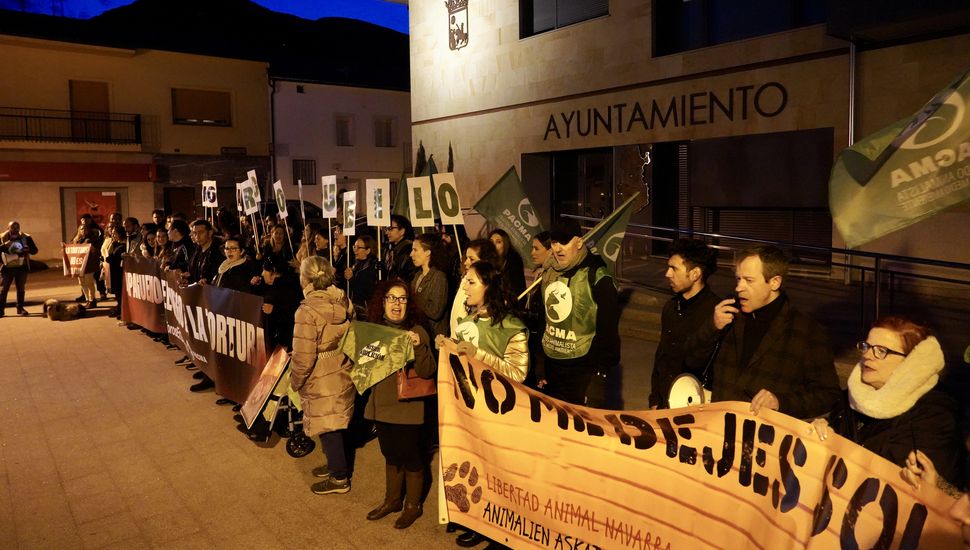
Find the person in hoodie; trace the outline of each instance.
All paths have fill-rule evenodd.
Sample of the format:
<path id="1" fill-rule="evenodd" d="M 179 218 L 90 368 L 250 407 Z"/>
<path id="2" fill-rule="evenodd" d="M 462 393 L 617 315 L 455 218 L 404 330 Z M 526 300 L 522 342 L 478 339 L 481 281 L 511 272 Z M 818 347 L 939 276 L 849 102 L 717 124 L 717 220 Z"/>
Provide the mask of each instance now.
<path id="1" fill-rule="evenodd" d="M 617 289 L 612 276 L 601 258 L 588 250 L 582 239 L 581 227 L 575 220 L 567 219 L 557 223 L 550 232 L 554 259 L 542 275 L 542 296 L 546 322 L 542 342 L 547 383 L 544 390 L 550 396 L 573 404 L 584 405 L 587 401 L 587 390 L 594 375 L 604 377 L 620 360 L 620 340 L 618 330 L 619 311 L 617 301 Z"/>
<path id="2" fill-rule="evenodd" d="M 310 487 L 315 494 L 340 494 L 350 491 L 350 462 L 345 443 L 345 436 L 353 414 L 355 389 L 350 376 L 351 361 L 339 349 L 339 344 L 350 324 L 349 316 L 352 309 L 343 291 L 333 285 L 335 271 L 326 259 L 311 255 L 300 264 L 300 282 L 305 298 L 296 312 L 290 373 L 290 388 L 300 394 L 303 413 L 303 428 L 307 436 L 319 436 L 327 462 L 325 470 L 315 469 L 314 476 L 324 478 Z"/>

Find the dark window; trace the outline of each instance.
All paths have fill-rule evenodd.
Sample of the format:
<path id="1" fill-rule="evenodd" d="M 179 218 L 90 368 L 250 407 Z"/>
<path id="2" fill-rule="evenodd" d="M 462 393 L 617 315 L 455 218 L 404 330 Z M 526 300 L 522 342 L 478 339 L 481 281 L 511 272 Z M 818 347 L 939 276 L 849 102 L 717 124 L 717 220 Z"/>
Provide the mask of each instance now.
<path id="1" fill-rule="evenodd" d="M 292 169 L 293 174 L 292 178 L 293 184 L 301 180 L 303 185 L 313 185 L 316 183 L 315 160 L 304 160 L 294 159 Z"/>
<path id="2" fill-rule="evenodd" d="M 828 15 L 827 0 L 653 0 L 654 56 L 661 56 L 789 30 L 825 22 Z"/>
<path id="3" fill-rule="evenodd" d="M 395 147 L 395 126 L 393 117 L 379 117 L 374 118 L 375 146 L 383 148 Z"/>
<path id="4" fill-rule="evenodd" d="M 520 0 L 520 39 L 609 14 L 609 0 Z"/>
<path id="5" fill-rule="evenodd" d="M 353 115 L 336 115 L 335 118 L 336 146 L 354 146 L 354 132 Z"/>
<path id="6" fill-rule="evenodd" d="M 296 88 L 296 93 L 301 94 L 305 93 L 305 90 L 303 85 L 297 85 Z"/>
<path id="7" fill-rule="evenodd" d="M 179 124 L 223 126 L 231 126 L 231 104 L 229 92 L 208 91 L 185 89 L 172 89 L 172 101 L 173 123 Z"/>

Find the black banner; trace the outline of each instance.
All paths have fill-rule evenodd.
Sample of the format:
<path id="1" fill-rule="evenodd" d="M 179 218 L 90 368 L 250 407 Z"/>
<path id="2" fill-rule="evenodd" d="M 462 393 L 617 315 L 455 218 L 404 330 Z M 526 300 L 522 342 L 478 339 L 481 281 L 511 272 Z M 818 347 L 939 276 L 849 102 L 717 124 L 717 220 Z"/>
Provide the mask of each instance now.
<path id="1" fill-rule="evenodd" d="M 267 360 L 267 356 L 261 311 L 263 302 L 262 296 L 205 285 L 180 286 L 176 272 L 162 272 L 156 260 L 131 255 L 125 257 L 125 283 L 122 299 L 122 320 L 140 325 L 154 332 L 167 332 L 172 342 L 183 350 L 202 371 L 215 381 L 217 393 L 238 403 L 243 403 L 256 383 Z"/>

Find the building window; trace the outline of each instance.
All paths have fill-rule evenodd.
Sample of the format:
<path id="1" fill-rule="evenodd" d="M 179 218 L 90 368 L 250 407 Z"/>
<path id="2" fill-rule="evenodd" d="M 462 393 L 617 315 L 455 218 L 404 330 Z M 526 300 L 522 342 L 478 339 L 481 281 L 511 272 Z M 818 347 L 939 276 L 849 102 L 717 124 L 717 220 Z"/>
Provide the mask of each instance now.
<path id="1" fill-rule="evenodd" d="M 394 117 L 375 117 L 374 124 L 375 147 L 396 147 L 395 125 L 395 121 Z"/>
<path id="2" fill-rule="evenodd" d="M 827 0 L 653 0 L 654 56 L 662 56 L 789 30 L 825 22 L 828 17 Z"/>
<path id="3" fill-rule="evenodd" d="M 336 115 L 335 119 L 336 139 L 336 145 L 339 146 L 350 147 L 354 145 L 354 121 L 352 115 Z"/>
<path id="4" fill-rule="evenodd" d="M 302 85 L 296 85 L 296 93 L 300 94 L 304 94 L 305 92 L 304 86 Z"/>
<path id="5" fill-rule="evenodd" d="M 314 185 L 316 181 L 315 160 L 306 160 L 294 159 L 292 162 L 292 183 L 295 183 L 301 180 L 303 185 Z"/>
<path id="6" fill-rule="evenodd" d="M 173 124 L 180 124 L 220 126 L 231 126 L 231 107 L 230 92 L 225 92 L 183 89 L 172 89 L 172 102 Z"/>
<path id="7" fill-rule="evenodd" d="M 520 38 L 524 38 L 609 14 L 609 0 L 520 0 Z"/>

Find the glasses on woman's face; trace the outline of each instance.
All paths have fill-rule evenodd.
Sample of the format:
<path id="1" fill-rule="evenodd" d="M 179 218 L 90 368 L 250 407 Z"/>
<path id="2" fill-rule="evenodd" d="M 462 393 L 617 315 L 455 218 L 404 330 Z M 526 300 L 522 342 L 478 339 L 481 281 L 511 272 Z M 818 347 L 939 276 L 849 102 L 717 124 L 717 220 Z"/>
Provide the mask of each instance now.
<path id="1" fill-rule="evenodd" d="M 353 248 L 353 250 L 358 251 L 369 250 L 369 248 L 364 246 L 356 246 L 356 244 Z"/>
<path id="2" fill-rule="evenodd" d="M 404 304 L 408 302 L 408 296 L 399 296 L 385 295 L 384 300 L 387 303 L 393 303 Z"/>
<path id="3" fill-rule="evenodd" d="M 905 357 L 906 354 L 891 349 L 881 345 L 872 345 L 865 341 L 860 341 L 855 345 L 862 355 L 864 355 L 871 349 L 873 356 L 877 359 L 884 359 L 889 355 L 897 355 Z"/>
<path id="4" fill-rule="evenodd" d="M 240 247 L 232 246 L 225 246 L 222 248 L 226 251 L 229 251 L 240 250 Z"/>

